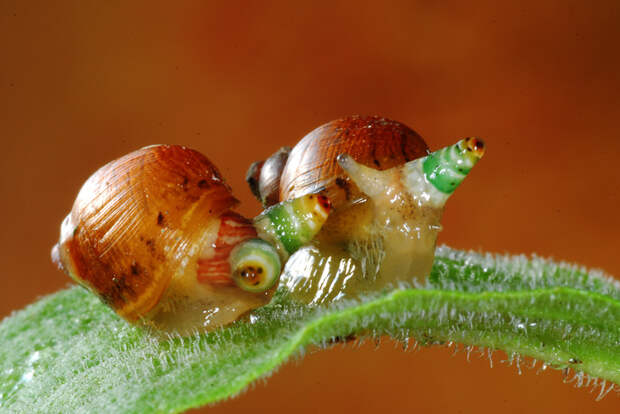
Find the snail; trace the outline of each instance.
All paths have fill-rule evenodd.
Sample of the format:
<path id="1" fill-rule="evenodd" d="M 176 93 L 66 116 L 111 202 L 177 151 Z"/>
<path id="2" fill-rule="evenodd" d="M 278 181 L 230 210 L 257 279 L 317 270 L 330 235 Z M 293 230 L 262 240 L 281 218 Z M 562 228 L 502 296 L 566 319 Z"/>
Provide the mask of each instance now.
<path id="1" fill-rule="evenodd" d="M 445 202 L 484 153 L 484 143 L 478 138 L 467 138 L 451 146 L 432 153 L 419 135 L 401 123 L 383 118 L 353 116 L 330 122 L 313 130 L 291 149 L 283 149 L 265 161 L 254 163 L 248 171 L 246 178 L 253 192 L 265 206 L 304 195 L 319 192 L 328 196 L 335 207 L 324 226 L 311 243 L 298 251 L 286 265 L 281 280 L 299 300 L 312 304 L 326 303 L 343 298 L 352 298 L 366 292 L 380 290 L 399 281 L 422 282 L 428 277 L 432 266 L 437 235 L 441 228 L 440 222 Z"/>
<path id="2" fill-rule="evenodd" d="M 252 310 L 269 302 L 277 286 L 282 267 L 290 255 L 313 238 L 327 219 L 331 206 L 326 196 L 310 194 L 271 206 L 253 220 L 248 220 L 232 210 L 238 203 L 216 167 L 203 154 L 185 147 L 170 145 L 158 145 L 142 148 L 107 164 L 94 173 L 83 185 L 69 214 L 62 223 L 60 239 L 52 250 L 52 260 L 70 277 L 96 294 L 118 314 L 129 322 L 141 323 L 159 330 L 187 334 L 200 330 L 211 330 L 235 321 Z"/>
<path id="3" fill-rule="evenodd" d="M 353 204 L 364 196 L 355 185 L 351 185 L 350 178 L 337 166 L 336 157 L 342 153 L 347 153 L 354 157 L 357 161 L 381 170 L 393 167 L 426 155 L 429 149 L 423 139 L 413 130 L 401 123 L 378 117 L 352 116 L 335 120 L 318 127 L 309 133 L 293 148 L 283 147 L 266 160 L 252 163 L 245 178 L 253 193 L 265 207 L 301 195 L 323 191 L 336 207 L 345 204 Z M 334 221 L 336 217 L 332 215 L 329 221 Z"/>

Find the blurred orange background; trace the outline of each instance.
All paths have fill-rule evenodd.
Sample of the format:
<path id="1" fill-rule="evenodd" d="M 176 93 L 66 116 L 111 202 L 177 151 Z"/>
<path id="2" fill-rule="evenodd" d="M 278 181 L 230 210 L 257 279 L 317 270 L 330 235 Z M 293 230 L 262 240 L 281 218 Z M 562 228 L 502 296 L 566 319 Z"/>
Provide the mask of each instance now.
<path id="1" fill-rule="evenodd" d="M 183 144 L 204 152 L 219 167 L 242 202 L 241 212 L 251 216 L 260 210 L 243 180 L 247 165 L 265 157 L 283 145 L 291 145 L 318 125 L 348 114 L 377 114 L 401 121 L 419 132 L 433 150 L 470 135 L 482 136 L 488 144 L 487 155 L 448 204 L 439 241 L 455 248 L 542 255 L 598 268 L 620 277 L 620 258 L 618 254 L 620 157 L 620 1 L 566 1 L 458 2 L 406 1 L 378 3 L 346 2 L 247 2 L 178 2 L 161 5 L 154 2 L 24 2 L 4 0 L 0 4 L 0 183 L 2 228 L 0 246 L 4 284 L 0 294 L 0 316 L 5 316 L 40 297 L 67 286 L 70 280 L 50 263 L 49 250 L 58 237 L 60 223 L 84 180 L 101 165 L 139 147 L 155 143 Z M 593 394 L 562 383 L 560 374 L 525 369 L 521 377 L 497 355 L 491 370 L 488 361 L 473 354 L 471 362 L 443 347 L 405 353 L 387 339 L 379 348 L 340 346 L 289 364 L 236 399 L 221 403 L 203 412 L 416 412 L 620 412 L 620 398 L 613 393 L 600 403 Z"/>

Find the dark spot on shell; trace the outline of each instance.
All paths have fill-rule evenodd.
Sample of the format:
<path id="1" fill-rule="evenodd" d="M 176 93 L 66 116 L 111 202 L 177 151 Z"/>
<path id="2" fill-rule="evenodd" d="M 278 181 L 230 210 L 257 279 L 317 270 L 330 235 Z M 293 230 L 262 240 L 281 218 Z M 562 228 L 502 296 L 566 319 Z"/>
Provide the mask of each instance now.
<path id="1" fill-rule="evenodd" d="M 183 181 L 181 185 L 184 191 L 186 191 L 188 190 L 187 185 L 189 181 L 189 178 L 186 176 L 184 176 L 183 179 Z"/>
<path id="2" fill-rule="evenodd" d="M 163 212 L 159 212 L 157 218 L 157 223 L 159 226 L 163 226 L 164 224 L 164 217 L 162 213 Z"/>
<path id="3" fill-rule="evenodd" d="M 147 239 L 145 242 L 146 246 L 148 247 L 151 254 L 154 254 L 155 252 L 155 243 L 154 239 Z"/>
<path id="4" fill-rule="evenodd" d="M 121 297 L 124 302 L 127 303 L 131 302 L 138 297 L 138 293 L 130 283 L 127 283 L 131 281 L 128 280 L 126 275 L 122 275 L 118 281 L 117 288 L 117 295 Z"/>
<path id="5" fill-rule="evenodd" d="M 257 271 L 257 273 L 262 274 L 263 272 L 263 271 L 262 267 L 259 267 Z"/>
<path id="6" fill-rule="evenodd" d="M 376 166 L 379 167 L 380 167 L 380 162 L 375 158 L 373 161 Z"/>
<path id="7" fill-rule="evenodd" d="M 138 263 L 134 261 L 131 265 L 130 269 L 132 275 L 138 275 L 141 273 L 141 269 Z"/>
<path id="8" fill-rule="evenodd" d="M 108 287 L 105 292 L 101 292 L 100 295 L 105 302 L 110 304 L 115 308 L 119 307 L 119 303 L 126 303 L 130 302 L 137 297 L 137 294 L 133 287 L 127 282 L 127 275 L 123 274 L 115 277 L 112 280 L 114 284 Z"/>
<path id="9" fill-rule="evenodd" d="M 114 308 L 113 303 L 114 305 L 115 300 L 114 296 L 111 294 L 103 293 L 99 293 L 98 295 L 100 298 L 105 304 Z"/>
<path id="10" fill-rule="evenodd" d="M 197 184 L 199 188 L 204 189 L 208 187 L 208 181 L 204 179 L 203 179 L 199 181 L 198 182 Z"/>

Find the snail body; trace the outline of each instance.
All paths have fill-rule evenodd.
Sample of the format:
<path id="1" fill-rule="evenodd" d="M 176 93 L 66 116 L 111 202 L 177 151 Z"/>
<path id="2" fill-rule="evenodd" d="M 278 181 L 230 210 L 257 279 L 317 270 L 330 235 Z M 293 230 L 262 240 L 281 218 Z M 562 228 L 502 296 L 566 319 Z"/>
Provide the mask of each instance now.
<path id="1" fill-rule="evenodd" d="M 205 157 L 196 151 L 180 146 L 159 145 L 140 149 L 107 164 L 92 175 L 81 188 L 70 214 L 63 221 L 59 243 L 52 249 L 52 259 L 72 278 L 96 294 L 122 317 L 130 322 L 147 324 L 157 329 L 185 334 L 198 330 L 210 330 L 233 322 L 248 312 L 269 302 L 277 286 L 281 271 L 290 254 L 313 238 L 326 219 L 330 208 L 329 202 L 324 196 L 310 195 L 273 206 L 251 221 L 232 210 L 238 203 L 216 167 Z"/>
<path id="2" fill-rule="evenodd" d="M 483 153 L 482 141 L 471 138 L 431 154 L 421 137 L 403 124 L 376 117 L 350 117 L 331 122 L 312 131 L 293 148 L 281 169 L 277 200 L 267 194 L 258 194 L 261 201 L 278 201 L 317 191 L 328 195 L 335 209 L 313 242 L 299 250 L 287 264 L 281 280 L 285 283 L 297 298 L 308 303 L 324 303 L 343 298 L 350 298 L 369 291 L 374 291 L 399 281 L 424 281 L 428 276 L 432 266 L 437 235 L 441 228 L 440 222 L 445 202 Z M 261 177 L 255 166 L 249 172 L 250 183 L 260 181 Z"/>

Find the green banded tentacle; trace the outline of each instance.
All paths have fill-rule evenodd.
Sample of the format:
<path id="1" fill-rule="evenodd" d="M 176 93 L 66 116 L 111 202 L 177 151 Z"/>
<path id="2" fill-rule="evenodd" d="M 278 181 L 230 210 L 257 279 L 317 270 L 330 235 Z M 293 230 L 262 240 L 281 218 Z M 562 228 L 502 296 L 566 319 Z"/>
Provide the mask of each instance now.
<path id="1" fill-rule="evenodd" d="M 313 239 L 315 235 L 319 232 L 329 213 L 330 205 L 326 197 L 319 195 L 311 194 L 277 204 L 267 209 L 255 219 L 255 225 L 260 236 L 276 245 L 286 261 L 288 256 Z"/>
<path id="2" fill-rule="evenodd" d="M 265 213 L 270 219 L 273 227 L 279 240 L 284 246 L 285 250 L 290 254 L 299 249 L 303 244 L 303 240 L 307 238 L 308 228 L 302 221 L 297 209 L 293 208 L 293 204 L 296 201 L 276 206 Z"/>
<path id="3" fill-rule="evenodd" d="M 422 160 L 423 171 L 426 178 L 436 189 L 445 194 L 451 194 L 465 178 L 475 164 L 482 156 L 484 152 L 484 145 L 482 141 L 476 138 L 466 138 L 453 145 L 441 149 L 430 154 Z"/>
<path id="4" fill-rule="evenodd" d="M 280 257 L 276 249 L 269 243 L 261 239 L 254 238 L 242 242 L 233 249 L 229 258 L 232 279 L 238 286 L 244 290 L 252 292 L 262 292 L 267 290 L 273 286 L 279 278 L 282 267 Z"/>
<path id="5" fill-rule="evenodd" d="M 245 240 L 235 247 L 229 256 L 232 278 L 239 287 L 250 292 L 263 292 L 274 286 L 280 275 L 283 265 L 291 254 L 308 242 L 318 233 L 327 218 L 331 205 L 327 198 L 320 195 L 312 194 L 274 205 L 255 218 L 254 225 L 260 238 Z"/>

